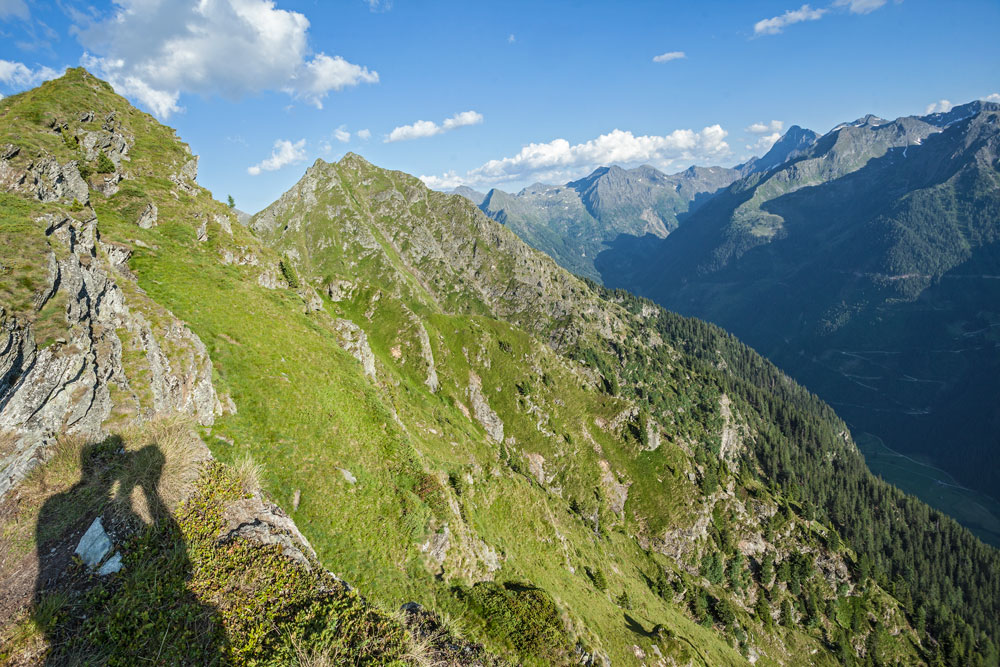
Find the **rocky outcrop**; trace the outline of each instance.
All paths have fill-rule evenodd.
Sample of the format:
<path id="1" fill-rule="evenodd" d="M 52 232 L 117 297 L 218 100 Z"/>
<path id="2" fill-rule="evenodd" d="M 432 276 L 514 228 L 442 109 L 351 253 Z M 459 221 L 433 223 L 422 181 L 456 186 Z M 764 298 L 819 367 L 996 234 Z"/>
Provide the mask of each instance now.
<path id="1" fill-rule="evenodd" d="M 316 553 L 292 520 L 278 506 L 264 500 L 261 494 L 257 493 L 250 497 L 229 503 L 224 507 L 223 516 L 224 524 L 217 537 L 217 541 L 223 544 L 238 538 L 249 539 L 260 544 L 268 545 L 275 544 L 280 546 L 284 555 L 309 570 L 317 560 Z"/>
<path id="2" fill-rule="evenodd" d="M 284 279 L 279 268 L 275 266 L 269 266 L 258 275 L 257 284 L 266 289 L 283 289 L 288 287 L 288 283 Z M 232 262 L 224 257 L 227 263 L 243 263 L 234 257 Z"/>
<path id="3" fill-rule="evenodd" d="M 193 156 L 181 166 L 177 173 L 170 175 L 170 180 L 176 184 L 180 190 L 190 195 L 195 195 L 197 191 L 198 156 Z"/>
<path id="4" fill-rule="evenodd" d="M 0 189 L 19 192 L 44 202 L 57 202 L 72 203 L 74 200 L 84 205 L 89 203 L 89 187 L 80 174 L 76 160 L 61 164 L 53 157 L 41 157 L 30 162 L 22 170 L 15 166 L 7 159 L 0 160 Z"/>
<path id="5" fill-rule="evenodd" d="M 427 331 L 422 322 L 417 321 L 417 325 L 419 340 L 421 347 L 421 354 L 423 359 L 427 365 L 427 376 L 425 383 L 432 393 L 436 393 L 440 387 L 440 383 L 435 366 L 433 351 Z"/>
<path id="6" fill-rule="evenodd" d="M 129 153 L 134 143 L 134 137 L 124 131 L 114 112 L 108 113 L 101 128 L 97 130 L 85 130 L 78 135 L 79 143 L 89 161 L 96 160 L 102 152 L 114 163 L 116 170 L 121 170 L 122 162 L 129 159 Z M 91 122 L 81 118 L 81 122 L 86 123 Z"/>
<path id="7" fill-rule="evenodd" d="M 356 284 L 350 281 L 337 279 L 327 285 L 327 293 L 331 301 L 338 302 L 350 299 L 357 288 Z"/>
<path id="8" fill-rule="evenodd" d="M 608 461 L 603 459 L 599 461 L 601 473 L 601 485 L 605 493 L 610 508 L 613 512 L 621 517 L 624 513 L 625 505 L 627 501 L 631 482 L 621 482 L 618 477 L 612 469 Z"/>
<path id="9" fill-rule="evenodd" d="M 151 202 L 149 202 L 140 214 L 136 222 L 139 227 L 143 229 L 150 229 L 157 224 L 158 216 L 158 210 L 155 204 Z"/>
<path id="10" fill-rule="evenodd" d="M 473 410 L 473 415 L 484 429 L 491 440 L 496 443 L 502 443 L 504 439 L 504 423 L 497 414 L 490 406 L 482 391 L 482 380 L 476 373 L 470 371 L 468 394 Z"/>
<path id="11" fill-rule="evenodd" d="M 338 343 L 362 364 L 365 374 L 373 380 L 376 376 L 375 358 L 371 349 L 365 331 L 352 321 L 345 319 L 336 319 L 335 324 L 335 329 L 338 335 Z"/>
<path id="12" fill-rule="evenodd" d="M 131 285 L 128 299 L 116 281 L 127 268 L 128 248 L 100 243 L 97 218 L 92 216 L 82 221 L 69 216 L 51 214 L 45 219 L 47 236 L 56 249 L 48 258 L 47 285 L 36 294 L 35 313 L 61 294 L 65 306 L 63 335 L 36 341 L 34 316 L 0 311 L 0 431 L 10 434 L 16 444 L 0 461 L 0 498 L 45 457 L 56 436 L 76 434 L 92 440 L 104 436 L 103 425 L 114 409 L 112 390 L 118 397 L 119 407 L 132 412 L 136 418 L 147 419 L 159 414 L 187 413 L 203 425 L 211 424 L 221 407 L 212 384 L 212 365 L 203 343 L 170 313 L 146 298 L 139 288 Z M 123 360 L 123 334 L 127 333 L 128 347 L 140 353 L 141 368 L 128 368 Z M 141 393 L 133 385 L 141 374 L 149 385 Z"/>

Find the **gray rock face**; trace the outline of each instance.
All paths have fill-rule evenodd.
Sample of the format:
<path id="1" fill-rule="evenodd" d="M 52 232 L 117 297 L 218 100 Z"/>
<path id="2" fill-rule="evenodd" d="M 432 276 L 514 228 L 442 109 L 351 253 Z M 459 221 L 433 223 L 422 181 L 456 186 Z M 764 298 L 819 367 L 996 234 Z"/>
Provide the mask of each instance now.
<path id="1" fill-rule="evenodd" d="M 305 289 L 306 307 L 306 312 L 317 312 L 322 310 L 323 304 L 322 299 L 316 291 L 313 288 L 309 287 Z"/>
<path id="2" fill-rule="evenodd" d="M 420 549 L 434 565 L 440 566 L 446 558 L 450 545 L 450 532 L 449 528 L 446 524 L 441 531 L 430 536 L 427 541 L 420 546 Z"/>
<path id="3" fill-rule="evenodd" d="M 366 375 L 373 379 L 376 377 L 375 358 L 368 342 L 367 336 L 363 330 L 352 321 L 345 319 L 336 319 L 335 328 L 338 334 L 340 345 L 353 356 L 362 363 Z"/>
<path id="4" fill-rule="evenodd" d="M 199 160 L 198 156 L 194 156 L 189 160 L 187 161 L 181 169 L 181 175 L 191 181 L 196 181 L 198 173 L 198 164 Z"/>
<path id="5" fill-rule="evenodd" d="M 331 301 L 338 302 L 345 300 L 350 299 L 356 288 L 355 284 L 346 280 L 337 279 L 331 282 L 327 287 L 327 292 Z"/>
<path id="6" fill-rule="evenodd" d="M 62 165 L 55 158 L 47 157 L 33 161 L 19 176 L 11 189 L 30 195 L 43 202 L 52 202 L 59 201 L 70 203 L 75 199 L 82 204 L 89 204 L 89 187 L 80 174 L 75 160 Z"/>
<path id="7" fill-rule="evenodd" d="M 111 174 L 102 176 L 91 184 L 93 188 L 105 196 L 109 197 L 117 193 L 119 189 L 119 185 L 123 178 L 122 174 L 117 171 Z"/>
<path id="8" fill-rule="evenodd" d="M 502 443 L 504 438 L 504 424 L 496 412 L 492 410 L 483 394 L 481 380 L 478 375 L 470 371 L 468 394 L 473 410 L 473 415 L 482 426 L 491 440 L 497 443 Z"/>
<path id="9" fill-rule="evenodd" d="M 287 283 L 283 278 L 280 271 L 277 267 L 272 266 L 265 269 L 258 277 L 257 283 L 266 289 L 276 289 L 289 287 Z M 235 262 L 226 262 L 230 264 Z M 242 263 L 238 261 L 234 263 Z"/>
<path id="10" fill-rule="evenodd" d="M 97 217 L 82 222 L 70 217 L 49 215 L 47 235 L 61 250 L 49 255 L 48 284 L 35 301 L 36 313 L 60 292 L 66 299 L 64 338 L 39 346 L 31 320 L 0 311 L 0 430 L 14 436 L 14 449 L 0 460 L 0 498 L 47 455 L 48 447 L 59 434 L 77 434 L 93 440 L 105 436 L 102 426 L 112 412 L 112 386 L 133 405 L 139 419 L 178 412 L 190 415 L 203 425 L 211 424 L 221 407 L 211 382 L 212 366 L 206 348 L 199 339 L 167 311 L 140 296 L 136 303 L 129 304 L 115 280 L 127 266 L 128 248 L 100 243 Z M 123 344 L 116 331 L 128 330 L 132 344 L 141 350 L 153 405 L 143 405 L 129 383 L 133 381 L 123 362 Z M 159 323 L 155 328 L 143 311 L 154 312 Z"/>
<path id="11" fill-rule="evenodd" d="M 182 165 L 177 173 L 170 176 L 170 180 L 174 182 L 181 190 L 188 194 L 193 195 L 197 194 L 197 184 L 196 182 L 198 170 L 198 156 L 193 156 Z"/>
<path id="12" fill-rule="evenodd" d="M 439 379 L 436 370 L 434 361 L 433 352 L 428 334 L 422 322 L 418 322 L 418 334 L 421 346 L 421 354 L 428 367 L 425 383 L 429 388 L 432 393 L 436 393 L 440 387 Z"/>
<path id="13" fill-rule="evenodd" d="M 231 236 L 232 232 L 231 219 L 227 216 L 222 215 L 214 214 L 213 218 L 215 222 L 219 225 L 223 232 Z"/>
<path id="14" fill-rule="evenodd" d="M 98 575 L 105 576 L 119 572 L 123 567 L 122 557 L 120 553 L 116 553 L 111 557 L 98 569 Z"/>
<path id="15" fill-rule="evenodd" d="M 88 160 L 96 160 L 102 151 L 114 164 L 117 170 L 121 168 L 122 162 L 129 159 L 129 153 L 134 142 L 134 138 L 124 133 L 112 117 L 110 121 L 106 121 L 102 129 L 84 132 L 79 136 L 80 146 L 85 152 Z"/>
<path id="16" fill-rule="evenodd" d="M 224 543 L 239 538 L 249 539 L 266 545 L 275 544 L 279 545 L 286 556 L 308 569 L 312 568 L 317 559 L 316 553 L 291 519 L 276 505 L 264 501 L 258 493 L 252 497 L 232 502 L 227 505 L 223 513 L 224 526 L 220 531 L 217 538 L 219 542 Z"/>

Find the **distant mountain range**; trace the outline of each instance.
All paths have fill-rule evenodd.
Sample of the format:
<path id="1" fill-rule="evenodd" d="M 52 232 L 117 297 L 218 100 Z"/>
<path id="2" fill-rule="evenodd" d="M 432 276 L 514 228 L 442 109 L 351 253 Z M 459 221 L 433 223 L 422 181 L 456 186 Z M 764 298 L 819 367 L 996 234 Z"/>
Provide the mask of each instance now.
<path id="1" fill-rule="evenodd" d="M 822 137 L 794 125 L 765 155 L 732 169 L 694 169 L 669 177 L 649 168 L 627 171 L 614 167 L 600 169 L 583 181 L 603 184 L 601 200 L 614 204 L 593 214 L 579 185 L 529 187 L 515 196 L 491 192 L 481 208 L 574 271 L 651 298 L 679 313 L 707 319 L 734 332 L 836 407 L 854 428 L 874 469 L 915 494 L 951 512 L 992 542 L 1000 542 L 1000 506 L 991 498 L 970 495 L 962 486 L 993 494 L 1000 485 L 1000 248 L 1000 105 L 974 101 L 943 113 L 887 120 L 871 115 L 836 127 Z M 674 207 L 658 214 L 663 226 L 649 224 L 650 201 L 665 201 L 672 188 Z M 636 187 L 655 174 L 657 187 Z M 719 175 L 715 180 L 690 178 L 707 172 Z M 586 258 L 572 254 L 586 247 Z"/>
<path id="2" fill-rule="evenodd" d="M 740 177 L 740 170 L 717 167 L 694 167 L 673 175 L 667 175 L 648 165 L 628 170 L 615 166 L 599 168 L 585 178 L 562 185 L 534 184 L 513 195 L 495 188 L 485 195 L 466 187 L 457 188 L 451 192 L 467 197 L 489 216 L 510 228 L 530 245 L 545 252 L 574 273 L 599 281 L 601 276 L 594 265 L 595 258 L 620 238 L 653 237 L 660 240 L 677 228 L 682 217 L 698 207 L 705 200 Z"/>
<path id="3" fill-rule="evenodd" d="M 598 281 L 603 280 L 594 260 L 600 253 L 613 247 L 630 247 L 640 238 L 640 246 L 665 237 L 678 227 L 684 219 L 717 193 L 743 177 L 772 168 L 804 150 L 814 142 L 818 134 L 794 125 L 764 156 L 754 158 L 734 168 L 693 166 L 670 176 L 648 165 L 627 170 L 615 165 L 599 168 L 584 178 L 561 185 L 537 183 L 512 194 L 495 188 L 485 194 L 465 186 L 456 187 L 449 193 L 463 195 L 491 217 L 509 227 L 530 245 L 547 253 L 573 272 Z"/>

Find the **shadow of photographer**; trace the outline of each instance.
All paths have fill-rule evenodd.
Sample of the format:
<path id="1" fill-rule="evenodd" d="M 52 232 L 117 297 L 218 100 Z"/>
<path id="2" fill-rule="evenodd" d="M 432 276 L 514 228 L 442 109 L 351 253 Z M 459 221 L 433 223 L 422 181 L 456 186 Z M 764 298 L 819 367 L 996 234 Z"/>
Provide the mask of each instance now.
<path id="1" fill-rule="evenodd" d="M 47 665 L 153 662 L 157 664 L 189 664 L 208 665 L 226 662 L 225 632 L 215 608 L 199 600 L 188 586 L 193 568 L 181 530 L 163 497 L 166 458 L 158 445 L 152 444 L 127 452 L 120 438 L 114 437 L 85 446 L 80 453 L 81 478 L 73 487 L 44 501 L 36 526 L 38 573 L 35 586 L 33 618 L 48 640 Z"/>

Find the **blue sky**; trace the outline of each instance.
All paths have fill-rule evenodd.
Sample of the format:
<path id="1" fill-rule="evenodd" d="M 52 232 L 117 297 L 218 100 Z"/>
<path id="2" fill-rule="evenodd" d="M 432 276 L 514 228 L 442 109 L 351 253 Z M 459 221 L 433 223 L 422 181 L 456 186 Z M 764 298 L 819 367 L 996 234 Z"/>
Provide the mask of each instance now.
<path id="1" fill-rule="evenodd" d="M 534 181 L 561 182 L 611 162 L 627 165 L 649 163 L 671 173 L 693 164 L 733 165 L 763 151 L 779 132 L 795 123 L 821 132 L 870 112 L 886 117 L 923 113 L 933 104 L 962 103 L 1000 93 L 1000 3 L 995 0 L 827 0 L 804 5 L 800 2 L 469 2 L 394 0 L 293 1 L 289 0 L 125 0 L 107 2 L 0 0 L 0 94 L 11 95 L 73 66 L 84 64 L 136 103 L 174 127 L 201 157 L 200 182 L 221 198 L 232 193 L 239 207 L 253 213 L 274 200 L 318 157 L 333 161 L 351 149 L 378 165 L 414 173 L 439 189 L 465 183 L 484 191 L 494 185 L 511 191 Z"/>

